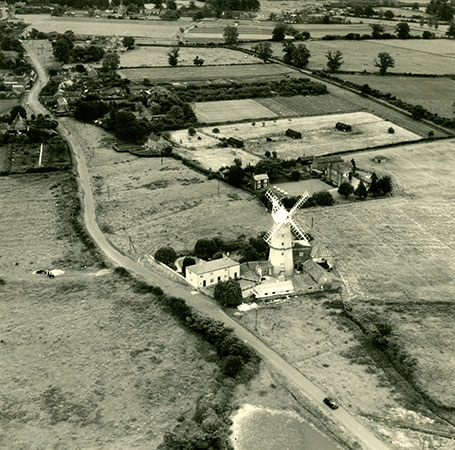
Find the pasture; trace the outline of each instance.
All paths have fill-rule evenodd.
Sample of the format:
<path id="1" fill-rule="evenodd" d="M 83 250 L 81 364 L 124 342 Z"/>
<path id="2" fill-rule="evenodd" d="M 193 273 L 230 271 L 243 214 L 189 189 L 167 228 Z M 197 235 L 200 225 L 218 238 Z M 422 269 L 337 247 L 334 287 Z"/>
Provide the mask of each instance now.
<path id="1" fill-rule="evenodd" d="M 428 53 L 455 59 L 455 45 L 450 39 L 415 40 L 411 39 L 405 40 L 392 39 L 390 40 L 372 40 L 371 42 L 396 48 L 394 47 L 415 51 L 421 53 Z"/>
<path id="2" fill-rule="evenodd" d="M 411 104 L 421 105 L 428 110 L 441 116 L 450 118 L 454 117 L 455 113 L 453 105 L 455 99 L 448 93 L 455 92 L 455 80 L 447 77 L 430 78 L 424 77 L 408 77 L 402 76 L 386 77 L 371 75 L 353 75 L 343 74 L 338 76 L 346 80 L 351 81 L 360 85 L 367 84 L 372 88 L 380 90 L 382 92 L 391 94 L 402 100 Z"/>
<path id="3" fill-rule="evenodd" d="M 256 101 L 251 99 L 243 99 L 241 100 L 211 101 L 212 102 L 197 102 L 192 104 L 193 109 L 199 122 L 206 123 L 229 122 L 237 121 L 246 119 L 267 118 L 274 118 L 278 115 Z"/>
<path id="4" fill-rule="evenodd" d="M 207 81 L 228 79 L 245 80 L 263 80 L 280 78 L 287 74 L 295 74 L 300 77 L 300 74 L 289 68 L 276 64 L 247 64 L 245 65 L 233 65 L 205 66 L 197 67 L 193 66 L 181 67 L 166 67 L 131 69 L 122 69 L 117 71 L 121 76 L 129 79 L 133 82 L 141 82 L 146 78 L 154 82 L 190 82 Z"/>
<path id="5" fill-rule="evenodd" d="M 179 66 L 192 66 L 196 57 L 204 59 L 204 65 L 250 64 L 256 64 L 261 61 L 253 56 L 244 54 L 244 53 L 222 48 L 201 48 L 181 47 L 179 55 Z M 165 66 L 169 67 L 168 59 L 168 55 L 170 51 L 170 47 L 157 47 L 137 47 L 134 49 L 120 54 L 120 66 L 124 68 L 144 66 Z"/>
<path id="6" fill-rule="evenodd" d="M 360 41 L 343 40 L 339 41 L 308 41 L 304 43 L 311 52 L 311 57 L 307 68 L 313 70 L 327 68 L 326 52 L 340 50 L 343 54 L 344 63 L 340 70 L 351 71 L 358 71 L 377 72 L 378 70 L 374 65 L 374 60 L 379 52 L 388 52 L 395 60 L 395 67 L 389 69 L 390 72 L 401 73 L 430 74 L 437 74 L 441 75 L 455 73 L 455 55 L 449 56 L 448 46 L 453 43 L 447 41 L 443 48 L 443 54 L 438 54 L 438 44 L 442 40 L 417 41 L 424 44 L 424 51 L 408 46 L 408 40 L 401 45 L 399 40 L 390 40 L 395 44 L 390 44 L 386 41 L 376 41 L 368 40 Z M 272 47 L 275 56 L 283 57 L 283 47 L 281 43 L 272 43 Z M 252 48 L 255 44 L 242 44 L 246 48 Z"/>
<path id="7" fill-rule="evenodd" d="M 322 116 L 302 117 L 262 121 L 257 123 L 236 123 L 217 126 L 219 133 L 214 133 L 210 127 L 200 128 L 201 132 L 213 138 L 226 138 L 233 136 L 245 140 L 245 150 L 257 156 L 262 157 L 266 151 L 276 151 L 279 157 L 286 159 L 298 157 L 304 155 L 321 155 L 335 152 L 352 150 L 421 139 L 417 135 L 369 113 L 357 112 L 358 113 L 335 114 Z M 340 121 L 352 125 L 352 132 L 345 133 L 335 130 L 335 124 Z M 284 135 L 287 128 L 302 132 L 302 139 L 292 139 Z M 388 133 L 388 127 L 393 127 L 396 132 L 392 134 Z M 266 142 L 266 137 L 271 137 L 274 141 Z"/>
<path id="8" fill-rule="evenodd" d="M 4 114 L 10 111 L 12 108 L 20 103 L 20 99 L 0 99 L 0 114 Z"/>
<path id="9" fill-rule="evenodd" d="M 31 23 L 30 28 L 35 28 L 40 31 L 47 32 L 55 31 L 59 33 L 63 33 L 68 30 L 72 30 L 76 35 L 91 36 L 122 36 L 145 37 L 150 39 L 158 43 L 167 43 L 174 41 L 180 27 L 185 25 L 185 22 L 179 21 L 169 22 L 153 20 L 117 20 L 101 18 L 51 17 L 47 15 L 21 15 L 20 17 L 24 19 L 25 23 Z"/>

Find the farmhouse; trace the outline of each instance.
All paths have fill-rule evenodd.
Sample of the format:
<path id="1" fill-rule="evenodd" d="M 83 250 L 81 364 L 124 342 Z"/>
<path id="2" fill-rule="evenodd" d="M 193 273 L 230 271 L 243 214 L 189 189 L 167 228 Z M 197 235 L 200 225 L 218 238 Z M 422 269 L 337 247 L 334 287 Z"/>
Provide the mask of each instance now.
<path id="1" fill-rule="evenodd" d="M 292 129 L 287 129 L 285 133 L 286 135 L 286 136 L 290 137 L 294 139 L 300 139 L 302 138 L 302 134 L 299 132 Z"/>
<path id="2" fill-rule="evenodd" d="M 342 183 L 348 181 L 351 175 L 353 170 L 352 165 L 345 162 L 341 157 L 337 156 L 327 157 L 315 158 L 312 165 L 312 170 L 321 173 L 322 171 L 322 177 L 327 181 L 338 186 Z"/>
<path id="3" fill-rule="evenodd" d="M 253 175 L 252 180 L 253 189 L 255 190 L 259 190 L 268 188 L 269 184 L 269 176 L 266 174 L 255 174 L 257 175 Z"/>
<path id="4" fill-rule="evenodd" d="M 236 261 L 224 255 L 223 258 L 207 262 L 201 260 L 198 264 L 186 267 L 186 278 L 191 285 L 196 288 L 202 288 L 216 284 L 220 281 L 226 281 L 231 278 L 237 279 L 240 275 L 240 264 Z"/>

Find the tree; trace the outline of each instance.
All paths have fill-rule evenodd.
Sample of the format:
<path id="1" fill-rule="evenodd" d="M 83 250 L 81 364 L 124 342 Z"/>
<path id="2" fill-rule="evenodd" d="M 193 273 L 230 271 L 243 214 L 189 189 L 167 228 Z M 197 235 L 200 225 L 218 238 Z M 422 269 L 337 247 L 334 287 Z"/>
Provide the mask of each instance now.
<path id="1" fill-rule="evenodd" d="M 109 71 L 115 71 L 120 65 L 120 58 L 118 54 L 110 52 L 107 52 L 103 58 L 102 63 L 102 65 L 103 69 Z"/>
<path id="2" fill-rule="evenodd" d="M 63 63 L 67 64 L 71 60 L 73 52 L 74 47 L 73 42 L 64 36 L 59 36 L 53 46 L 53 54 L 57 60 Z"/>
<path id="3" fill-rule="evenodd" d="M 399 40 L 400 39 L 409 39 L 410 37 L 410 28 L 408 23 L 406 22 L 399 22 L 396 26 L 395 28 L 395 32 Z"/>
<path id="4" fill-rule="evenodd" d="M 378 67 L 380 75 L 385 75 L 388 69 L 388 68 L 392 68 L 395 67 L 395 62 L 393 57 L 387 52 L 381 52 L 377 54 L 377 59 L 374 60 L 375 67 Z"/>
<path id="5" fill-rule="evenodd" d="M 204 63 L 206 61 L 198 56 L 196 56 L 193 61 L 194 65 L 198 66 L 202 66 Z"/>
<path id="6" fill-rule="evenodd" d="M 448 28 L 446 32 L 446 36 L 449 38 L 455 38 L 455 21 L 452 20 L 450 23 Z"/>
<path id="7" fill-rule="evenodd" d="M 278 42 L 280 42 L 284 40 L 286 36 L 286 32 L 288 28 L 288 27 L 285 23 L 279 22 L 274 28 L 272 32 L 272 40 Z"/>
<path id="8" fill-rule="evenodd" d="M 376 174 L 374 172 L 371 176 L 371 182 L 368 191 L 369 194 L 373 196 L 376 196 L 380 195 L 380 190 L 378 186 L 378 178 Z"/>
<path id="9" fill-rule="evenodd" d="M 242 301 L 242 291 L 240 285 L 238 281 L 233 279 L 229 279 L 226 281 L 221 281 L 216 284 L 214 291 L 214 296 L 215 300 L 225 307 L 234 307 L 239 305 Z"/>
<path id="10" fill-rule="evenodd" d="M 283 54 L 283 59 L 286 64 L 292 64 L 294 56 L 294 52 L 296 48 L 295 44 L 291 41 L 286 41 L 284 42 L 283 43 L 283 50 L 284 56 Z"/>
<path id="11" fill-rule="evenodd" d="M 334 51 L 334 52 L 330 51 L 326 54 L 327 60 L 327 66 L 331 72 L 336 72 L 341 66 L 344 63 L 343 58 L 342 52 L 339 50 Z"/>
<path id="12" fill-rule="evenodd" d="M 393 188 L 392 181 L 391 177 L 386 175 L 382 177 L 377 181 L 377 183 L 378 189 L 382 195 L 385 195 L 391 193 Z"/>
<path id="13" fill-rule="evenodd" d="M 169 266 L 174 265 L 175 260 L 177 259 L 177 255 L 175 251 L 172 247 L 162 247 L 156 251 L 154 256 L 155 260 L 163 263 Z"/>
<path id="14" fill-rule="evenodd" d="M 384 27 L 380 24 L 376 23 L 372 24 L 370 24 L 370 25 L 372 32 L 372 37 L 373 39 L 377 39 L 381 37 L 381 35 L 384 31 Z"/>
<path id="15" fill-rule="evenodd" d="M 263 60 L 265 64 L 272 56 L 273 54 L 273 51 L 269 42 L 260 42 L 253 47 L 253 50 L 259 58 Z"/>
<path id="16" fill-rule="evenodd" d="M 348 182 L 342 182 L 338 188 L 338 193 L 347 199 L 354 191 L 354 189 L 352 185 Z"/>
<path id="17" fill-rule="evenodd" d="M 173 11 L 177 10 L 177 5 L 175 1 L 176 0 L 167 0 L 166 2 L 166 6 L 168 10 L 173 10 Z"/>
<path id="18" fill-rule="evenodd" d="M 359 199 L 364 199 L 367 197 L 368 193 L 366 188 L 365 185 L 361 179 L 354 193 Z"/>
<path id="19" fill-rule="evenodd" d="M 440 20 L 447 21 L 451 21 L 454 16 L 454 9 L 451 2 L 447 0 L 431 0 L 426 9 L 426 13 Z"/>
<path id="20" fill-rule="evenodd" d="M 168 61 L 170 66 L 175 67 L 177 66 L 178 62 L 179 52 L 180 50 L 178 46 L 174 46 L 171 50 L 168 55 Z"/>
<path id="21" fill-rule="evenodd" d="M 390 20 L 394 18 L 394 14 L 393 11 L 389 10 L 388 10 L 384 12 L 384 18 L 388 20 Z"/>
<path id="22" fill-rule="evenodd" d="M 16 117 L 18 115 L 25 119 L 27 117 L 27 113 L 24 107 L 20 105 L 17 105 L 13 107 L 10 112 L 10 120 L 8 121 L 12 122 Z"/>
<path id="23" fill-rule="evenodd" d="M 237 27 L 233 26 L 226 26 L 224 29 L 223 35 L 225 42 L 225 44 L 230 45 L 235 45 L 238 41 L 239 34 L 238 31 Z"/>
<path id="24" fill-rule="evenodd" d="M 203 238 L 198 240 L 195 245 L 194 254 L 198 257 L 204 259 L 211 259 L 216 252 L 218 251 L 218 247 L 216 243 L 213 239 L 207 239 Z"/>
<path id="25" fill-rule="evenodd" d="M 242 184 L 245 174 L 244 168 L 235 164 L 229 167 L 226 173 L 226 178 L 229 184 L 234 185 L 232 186 L 238 187 Z"/>
<path id="26" fill-rule="evenodd" d="M 311 203 L 321 206 L 332 206 L 334 203 L 334 199 L 331 193 L 327 191 L 320 191 L 312 194 L 311 198 L 310 196 Z"/>
<path id="27" fill-rule="evenodd" d="M 299 68 L 303 68 L 303 67 L 307 66 L 308 63 L 311 56 L 311 54 L 309 50 L 306 46 L 305 44 L 301 44 L 297 45 L 293 53 L 293 65 Z"/>
<path id="28" fill-rule="evenodd" d="M 301 175 L 300 171 L 296 170 L 294 170 L 291 174 L 291 179 L 294 181 L 299 181 L 301 179 Z"/>
<path id="29" fill-rule="evenodd" d="M 133 37 L 129 36 L 125 36 L 122 42 L 124 47 L 125 47 L 129 50 L 133 48 L 135 44 L 135 40 Z"/>
<path id="30" fill-rule="evenodd" d="M 163 0 L 153 0 L 152 4 L 153 3 L 155 7 L 155 8 L 161 10 L 163 4 Z"/>
<path id="31" fill-rule="evenodd" d="M 221 365 L 221 369 L 224 375 L 234 378 L 240 371 L 243 367 L 244 363 L 243 359 L 239 356 L 234 355 L 230 355 L 222 360 Z"/>
<path id="32" fill-rule="evenodd" d="M 186 275 L 186 267 L 191 266 L 196 264 L 196 260 L 194 258 L 187 256 L 186 256 L 183 261 L 182 264 L 182 272 L 185 277 Z"/>

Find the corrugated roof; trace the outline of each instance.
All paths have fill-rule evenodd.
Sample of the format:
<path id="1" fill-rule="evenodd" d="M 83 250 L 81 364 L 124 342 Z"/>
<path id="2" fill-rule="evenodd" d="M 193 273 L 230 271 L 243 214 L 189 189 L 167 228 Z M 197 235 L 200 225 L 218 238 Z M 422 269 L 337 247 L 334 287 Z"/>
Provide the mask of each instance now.
<path id="1" fill-rule="evenodd" d="M 185 270 L 190 271 L 198 275 L 201 275 L 207 273 L 216 271 L 222 269 L 224 269 L 238 265 L 241 265 L 236 261 L 232 259 L 227 257 L 223 257 L 223 258 L 206 262 L 203 262 L 195 265 L 189 266 Z"/>
<path id="2" fill-rule="evenodd" d="M 268 180 L 269 178 L 270 177 L 266 174 L 258 174 L 253 176 L 254 180 L 259 181 L 264 180 Z"/>

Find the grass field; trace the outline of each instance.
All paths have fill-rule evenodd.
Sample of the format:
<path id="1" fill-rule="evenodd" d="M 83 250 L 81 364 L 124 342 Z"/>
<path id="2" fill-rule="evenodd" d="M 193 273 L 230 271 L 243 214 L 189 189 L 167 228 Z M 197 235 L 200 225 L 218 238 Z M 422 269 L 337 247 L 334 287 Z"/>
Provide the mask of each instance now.
<path id="1" fill-rule="evenodd" d="M 142 21 L 128 20 L 112 20 L 100 18 L 82 18 L 60 17 L 51 17 L 47 15 L 21 15 L 20 17 L 27 23 L 31 24 L 30 28 L 35 28 L 40 31 L 47 32 L 55 31 L 61 33 L 71 29 L 75 34 L 80 35 L 92 36 L 93 35 L 146 37 L 154 40 L 159 43 L 168 43 L 173 40 L 179 29 L 185 23 L 181 21 L 170 22 L 146 20 Z"/>
<path id="2" fill-rule="evenodd" d="M 379 52 L 389 52 L 395 60 L 395 67 L 390 69 L 389 72 L 424 74 L 450 74 L 455 73 L 455 55 L 449 57 L 448 50 L 449 41 L 443 45 L 442 55 L 438 51 L 438 44 L 442 40 L 420 41 L 424 43 L 424 51 L 414 47 L 408 48 L 407 40 L 402 44 L 397 40 L 389 41 L 397 44 L 388 45 L 387 41 L 376 41 L 367 40 L 363 41 L 308 41 L 304 43 L 311 52 L 311 57 L 308 67 L 310 69 L 322 69 L 327 67 L 326 55 L 328 51 L 340 50 L 343 54 L 344 63 L 340 69 L 348 71 L 357 71 L 378 72 L 373 61 Z M 282 43 L 272 43 L 272 48 L 275 56 L 282 56 Z M 252 48 L 254 44 L 243 44 L 247 48 Z"/>
<path id="3" fill-rule="evenodd" d="M 339 75 L 340 78 L 362 85 L 366 84 L 385 93 L 390 93 L 400 99 L 411 104 L 418 104 L 432 112 L 450 118 L 454 117 L 455 113 L 453 105 L 453 98 L 449 93 L 455 91 L 455 80 L 449 78 L 441 77 L 435 78 L 395 76 L 393 78 L 389 77 L 361 75 L 344 75 Z"/>
<path id="4" fill-rule="evenodd" d="M 20 100 L 18 99 L 0 99 L 0 114 L 4 114 L 10 111 L 12 108 L 20 103 Z"/>
<path id="5" fill-rule="evenodd" d="M 140 82 L 145 78 L 155 82 L 183 82 L 208 81 L 226 79 L 235 79 L 240 80 L 251 79 L 255 80 L 262 79 L 272 79 L 279 78 L 287 74 L 294 74 L 299 77 L 300 74 L 289 68 L 276 64 L 249 64 L 245 65 L 234 65 L 230 66 L 222 65 L 217 66 L 185 67 L 166 67 L 135 69 L 122 69 L 117 71 L 122 77 L 127 78 L 134 82 Z"/>
<path id="6" fill-rule="evenodd" d="M 261 62 L 256 57 L 244 54 L 244 53 L 222 48 L 187 48 L 181 47 L 179 55 L 179 65 L 192 65 L 196 55 L 203 59 L 205 65 L 247 64 L 252 64 Z M 138 47 L 127 52 L 120 54 L 120 63 L 121 67 L 156 66 L 164 66 L 169 67 L 168 56 L 170 49 L 169 47 Z"/>
<path id="7" fill-rule="evenodd" d="M 277 152 L 278 156 L 286 159 L 298 157 L 304 155 L 321 155 L 337 151 L 350 150 L 420 139 L 417 135 L 368 113 L 358 112 L 357 113 L 335 114 L 322 116 L 302 117 L 264 121 L 256 124 L 250 123 L 239 123 L 222 125 L 218 125 L 219 133 L 213 133 L 212 128 L 206 127 L 199 130 L 204 134 L 213 138 L 217 138 L 234 136 L 245 141 L 245 150 L 261 158 L 267 150 Z M 352 125 L 353 129 L 351 133 L 343 133 L 336 130 L 334 125 L 340 121 Z M 295 140 L 285 136 L 285 132 L 288 127 L 302 133 L 302 139 Z M 393 127 L 395 131 L 394 135 L 387 132 L 389 127 Z M 274 142 L 267 142 L 266 137 L 272 137 Z"/>
<path id="8" fill-rule="evenodd" d="M 95 146 L 94 157 L 90 161 L 98 210 L 98 218 L 102 228 L 113 243 L 126 252 L 130 251 L 124 227 L 136 246 L 137 254 L 152 253 L 164 245 L 170 245 L 179 251 L 192 249 L 197 240 L 203 237 L 222 235 L 226 237 L 236 237 L 241 233 L 253 236 L 270 226 L 270 217 L 254 197 L 223 183 L 219 186 L 220 192 L 218 196 L 218 180 L 209 180 L 204 176 L 188 168 L 172 158 L 165 158 L 162 166 L 159 158 L 140 158 L 115 152 L 101 137 L 106 133 L 94 126 L 85 126 L 70 119 L 65 119 L 65 123 L 70 124 L 72 134 L 76 133 L 89 144 Z M 87 156 L 92 152 L 87 148 Z"/>
<path id="9" fill-rule="evenodd" d="M 243 100 L 232 100 L 222 101 L 202 102 L 192 103 L 193 109 L 199 122 L 206 123 L 226 122 L 244 120 L 244 119 L 267 118 L 273 118 L 278 116 L 276 114 L 264 106 L 252 99 L 245 99 Z"/>

